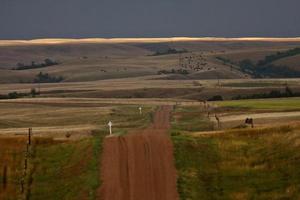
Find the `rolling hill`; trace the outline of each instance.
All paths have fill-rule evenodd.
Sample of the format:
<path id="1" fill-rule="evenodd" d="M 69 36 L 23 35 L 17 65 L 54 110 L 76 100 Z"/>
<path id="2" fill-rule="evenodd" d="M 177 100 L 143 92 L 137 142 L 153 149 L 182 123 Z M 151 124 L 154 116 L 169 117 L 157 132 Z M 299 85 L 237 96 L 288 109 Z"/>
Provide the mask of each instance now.
<path id="1" fill-rule="evenodd" d="M 237 66 L 232 66 L 215 58 L 220 57 L 228 59 L 235 63 L 245 59 L 249 59 L 255 62 L 262 59 L 266 56 L 277 52 L 295 48 L 300 44 L 299 40 L 265 40 L 259 39 L 255 40 L 245 39 L 184 39 L 176 38 L 174 39 L 114 39 L 108 40 L 102 39 L 66 40 L 50 40 L 20 41 L 0 41 L 0 83 L 32 83 L 40 72 L 53 77 L 63 77 L 63 82 L 69 82 L 90 81 L 130 77 L 139 77 L 151 75 L 156 76 L 157 79 L 162 79 L 161 75 L 164 74 L 163 79 L 175 80 L 182 79 L 222 79 L 251 78 L 251 74 L 246 73 Z M 276 60 L 275 64 L 286 66 L 294 70 L 299 70 L 297 63 L 300 58 L 299 56 L 294 56 Z M 34 66 L 44 62 L 45 59 L 50 59 L 58 62 L 58 65 L 46 66 L 24 70 L 15 70 L 18 65 Z"/>

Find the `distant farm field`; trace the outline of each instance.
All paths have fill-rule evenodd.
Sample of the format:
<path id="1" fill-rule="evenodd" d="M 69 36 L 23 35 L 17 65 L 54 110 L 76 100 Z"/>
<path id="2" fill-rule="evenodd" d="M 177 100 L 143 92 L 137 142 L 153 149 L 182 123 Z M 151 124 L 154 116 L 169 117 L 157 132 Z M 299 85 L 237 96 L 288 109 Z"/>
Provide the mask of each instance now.
<path id="1" fill-rule="evenodd" d="M 76 101 L 72 103 L 57 100 L 45 103 L 36 101 L 28 102 L 0 102 L 0 109 L 1 118 L 0 127 L 0 135 L 20 134 L 27 133 L 27 128 L 33 128 L 34 134 L 41 136 L 47 136 L 63 138 L 65 134 L 70 134 L 72 138 L 90 136 L 92 130 L 101 129 L 107 126 L 108 121 L 113 121 L 117 131 L 120 130 L 124 131 L 133 127 L 139 127 L 147 126 L 150 122 L 150 114 L 154 108 L 150 106 L 143 106 L 143 114 L 139 115 L 138 105 L 115 105 L 99 103 L 87 103 L 83 101 Z"/>
<path id="2" fill-rule="evenodd" d="M 278 111 L 283 110 L 300 110 L 300 98 L 280 98 L 276 99 L 267 99 L 247 100 L 239 100 L 225 101 L 217 102 L 216 105 L 224 107 L 237 108 L 257 109 L 268 110 L 274 110 Z"/>

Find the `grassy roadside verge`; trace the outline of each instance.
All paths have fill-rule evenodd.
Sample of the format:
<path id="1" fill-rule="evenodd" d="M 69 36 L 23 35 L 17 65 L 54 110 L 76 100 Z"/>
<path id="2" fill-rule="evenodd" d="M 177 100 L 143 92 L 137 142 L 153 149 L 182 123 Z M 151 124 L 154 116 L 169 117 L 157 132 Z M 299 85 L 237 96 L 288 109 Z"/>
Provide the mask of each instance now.
<path id="1" fill-rule="evenodd" d="M 205 113 L 204 114 L 203 108 L 199 107 L 193 107 L 195 106 L 189 107 L 183 107 L 179 106 L 181 107 L 176 107 L 176 108 L 172 113 L 172 118 L 171 122 L 172 128 L 172 134 L 176 134 L 176 132 L 180 133 L 181 132 L 187 132 L 204 131 L 208 131 L 213 130 L 214 126 L 214 124 L 210 121 Z"/>
<path id="2" fill-rule="evenodd" d="M 102 146 L 104 139 L 108 132 L 106 123 L 110 120 L 113 122 L 113 133 L 119 135 L 124 134 L 133 129 L 142 128 L 151 124 L 151 116 L 155 109 L 153 106 L 143 106 L 143 114 L 140 114 L 137 105 L 132 106 L 115 106 L 107 108 L 108 112 L 104 112 L 101 114 L 100 110 L 95 110 L 93 116 L 83 112 L 91 112 L 91 109 L 86 110 L 82 108 L 81 113 L 71 111 L 67 114 L 63 115 L 60 122 L 62 125 L 66 122 L 79 123 L 79 119 L 88 116 L 89 118 L 84 120 L 102 125 L 98 130 L 88 133 L 86 138 L 84 131 L 81 139 L 75 139 L 55 140 L 50 135 L 42 137 L 33 136 L 33 143 L 28 161 L 28 173 L 26 175 L 25 191 L 21 196 L 20 186 L 20 180 L 24 177 L 23 172 L 27 137 L 10 138 L 0 137 L 0 199 L 7 200 L 16 199 L 27 195 L 29 200 L 42 199 L 46 200 L 61 199 L 79 200 L 86 199 L 92 200 L 96 198 L 96 192 L 101 183 L 100 177 Z M 47 126 L 52 124 L 57 119 L 53 118 L 45 119 L 41 116 L 35 113 L 30 113 L 35 119 L 42 118 L 45 122 Z"/>
<path id="3" fill-rule="evenodd" d="M 276 200 L 283 199 L 299 199 L 300 189 L 300 125 L 292 126 L 283 126 L 270 128 L 246 129 L 238 130 L 240 129 L 226 131 L 213 135 L 196 135 L 186 131 L 178 131 L 178 127 L 188 122 L 178 120 L 172 131 L 172 138 L 174 146 L 174 152 L 178 177 L 178 191 L 182 200 L 217 199 L 242 199 Z"/>
<path id="4" fill-rule="evenodd" d="M 90 138 L 72 142 L 65 142 L 58 144 L 50 145 L 52 144 L 42 144 L 36 145 L 32 166 L 33 173 L 32 177 L 33 181 L 31 187 L 30 199 L 95 199 L 95 193 L 100 184 L 99 180 L 100 158 L 102 150 L 102 144 L 105 134 L 103 131 L 94 131 L 93 136 Z"/>
<path id="5" fill-rule="evenodd" d="M 30 150 L 30 155 L 27 162 L 28 166 L 24 184 L 25 191 L 21 194 L 21 180 L 23 176 L 23 170 L 25 155 L 26 143 L 26 139 L 22 138 L 15 138 L 1 139 L 0 158 L 2 162 L 0 164 L 2 170 L 6 165 L 7 173 L 0 172 L 0 199 L 6 200 L 17 199 L 46 199 L 95 199 L 95 192 L 100 184 L 99 179 L 100 160 L 102 149 L 102 142 L 105 135 L 104 132 L 96 131 L 92 137 L 74 141 L 55 141 L 51 138 L 34 138 Z M 4 183 L 4 175 L 6 180 Z"/>

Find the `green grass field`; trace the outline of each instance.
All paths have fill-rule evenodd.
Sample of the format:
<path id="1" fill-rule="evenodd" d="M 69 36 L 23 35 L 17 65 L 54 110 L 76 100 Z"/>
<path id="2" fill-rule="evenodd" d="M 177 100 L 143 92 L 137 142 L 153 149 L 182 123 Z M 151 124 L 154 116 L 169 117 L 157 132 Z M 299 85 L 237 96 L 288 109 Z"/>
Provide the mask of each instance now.
<path id="1" fill-rule="evenodd" d="M 105 133 L 97 131 L 92 138 L 82 140 L 69 143 L 51 144 L 44 144 L 36 145 L 34 156 L 31 165 L 33 171 L 30 195 L 30 199 L 77 199 L 96 199 L 96 191 L 100 184 L 99 180 L 100 174 L 100 163 L 99 159 L 101 155 L 102 147 L 101 149 L 102 143 Z"/>
<path id="2" fill-rule="evenodd" d="M 296 110 L 300 110 L 300 98 L 279 98 L 275 99 L 262 99 L 246 100 L 242 100 L 222 101 L 218 102 L 215 104 L 222 107 L 226 107 L 240 109 L 248 109 L 269 110 L 277 111 Z"/>
<path id="3" fill-rule="evenodd" d="M 265 82 L 261 81 L 255 82 L 254 81 L 248 82 L 244 81 L 246 82 L 238 82 L 228 83 L 222 84 L 222 86 L 229 87 L 244 87 L 248 88 L 257 87 L 272 87 L 285 86 L 286 84 L 286 82 L 280 81 L 275 81 L 271 82 L 263 81 Z"/>
<path id="4" fill-rule="evenodd" d="M 178 173 L 178 191 L 182 200 L 214 199 L 227 200 L 233 200 L 256 199 L 260 200 L 299 199 L 300 189 L 300 170 L 298 166 L 300 165 L 300 124 L 276 126 L 265 128 L 257 128 L 253 129 L 249 128 L 224 130 L 216 134 L 213 133 L 201 135 L 201 131 L 212 130 L 201 108 L 193 107 L 178 107 L 174 112 L 172 123 L 171 137 L 173 141 L 176 166 Z M 271 106 L 265 101 L 263 105 L 257 106 L 254 101 L 248 104 L 253 105 L 253 109 L 261 108 L 266 109 L 270 109 L 275 106 L 278 109 L 287 109 L 281 102 Z M 296 109 L 292 105 L 297 106 L 297 99 L 291 99 L 284 102 L 293 102 L 296 104 L 289 104 L 289 108 Z M 196 128 L 189 129 L 191 126 Z"/>
<path id="5" fill-rule="evenodd" d="M 213 130 L 214 126 L 212 122 L 211 123 L 205 114 L 204 115 L 203 109 L 201 106 L 197 107 L 191 106 L 193 107 L 177 107 L 174 112 L 173 110 L 172 116 L 173 114 L 172 123 L 172 133 L 175 134 L 178 132 L 189 132 L 202 131 L 206 131 Z"/>
<path id="6" fill-rule="evenodd" d="M 299 199 L 300 189 L 300 150 L 300 128 L 282 127 L 263 130 L 242 131 L 230 132 L 222 134 L 203 137 L 194 137 L 186 135 L 181 135 L 171 136 L 174 142 L 176 163 L 179 177 L 178 180 L 178 190 L 182 200 L 189 199 L 197 200 L 200 199 L 259 199 L 263 200 L 288 199 Z"/>

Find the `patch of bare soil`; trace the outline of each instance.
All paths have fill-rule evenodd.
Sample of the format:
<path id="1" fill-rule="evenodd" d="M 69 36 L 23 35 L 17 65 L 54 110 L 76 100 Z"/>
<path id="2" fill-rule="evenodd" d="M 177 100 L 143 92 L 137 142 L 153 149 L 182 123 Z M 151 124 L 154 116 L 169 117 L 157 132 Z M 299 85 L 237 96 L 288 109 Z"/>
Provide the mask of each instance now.
<path id="1" fill-rule="evenodd" d="M 173 150 L 172 143 L 167 133 L 168 128 L 170 127 L 169 120 L 171 107 L 163 106 L 155 113 L 153 125 L 147 129 L 124 136 L 112 137 L 107 137 L 104 142 L 104 150 L 102 158 L 102 168 L 101 170 L 103 183 L 99 191 L 98 199 L 109 200 L 175 200 L 179 199 L 176 189 L 176 170 L 174 165 Z"/>

